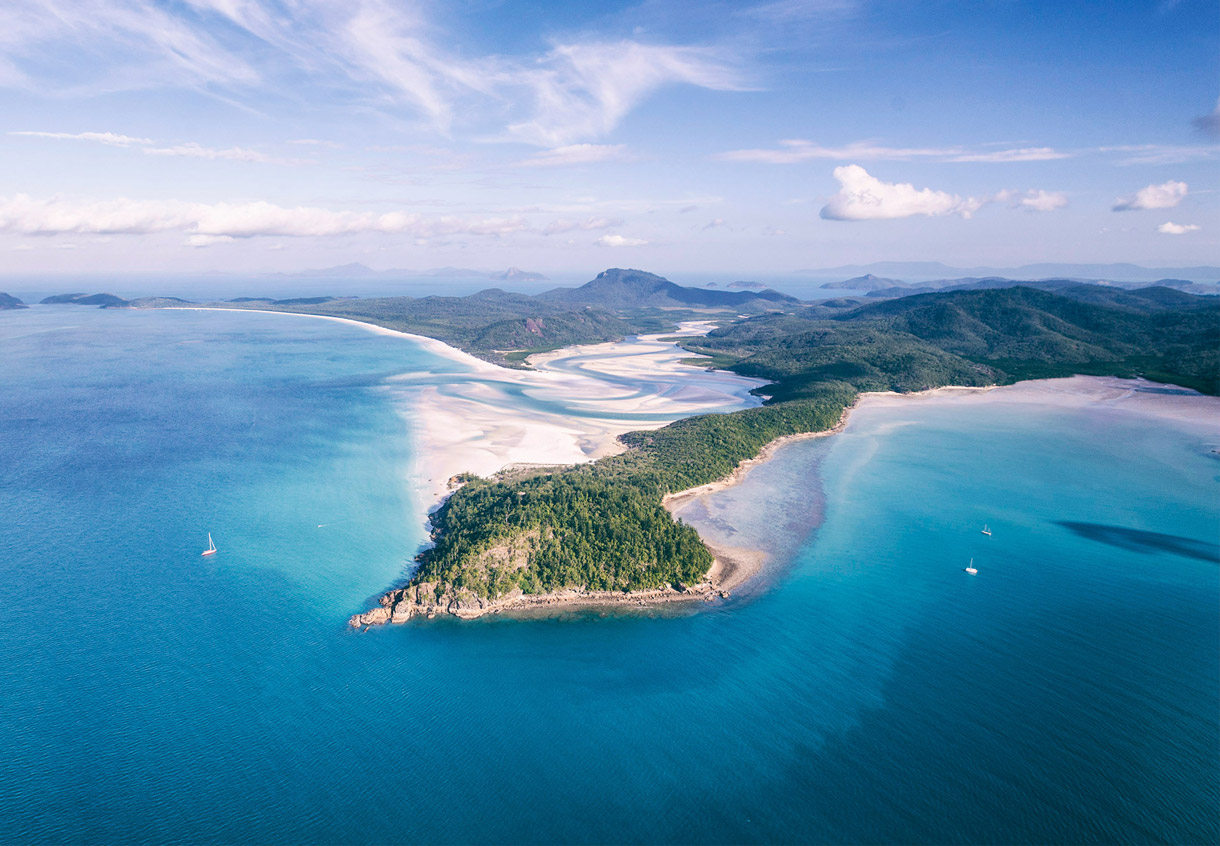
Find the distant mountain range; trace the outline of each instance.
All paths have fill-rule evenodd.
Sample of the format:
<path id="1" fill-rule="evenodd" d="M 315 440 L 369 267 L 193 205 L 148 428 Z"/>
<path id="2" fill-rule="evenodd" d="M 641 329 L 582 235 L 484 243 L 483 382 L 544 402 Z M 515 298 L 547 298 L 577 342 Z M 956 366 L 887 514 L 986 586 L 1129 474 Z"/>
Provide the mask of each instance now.
<path id="1" fill-rule="evenodd" d="M 863 265 L 847 265 L 829 268 L 796 270 L 797 274 L 835 280 L 872 276 L 898 280 L 917 281 L 963 278 L 1004 277 L 1016 279 L 1070 278 L 1080 281 L 1093 280 L 1120 282 L 1153 282 L 1165 277 L 1196 282 L 1215 283 L 1220 280 L 1220 266 L 1166 267 L 1149 268 L 1129 263 L 1099 264 L 1046 263 L 1029 264 L 1013 268 L 991 267 L 957 268 L 938 262 L 891 262 L 887 261 Z"/>
<path id="2" fill-rule="evenodd" d="M 447 267 L 418 270 L 395 268 L 379 271 L 357 262 L 331 267 L 273 274 L 278 277 L 351 279 L 360 278 L 467 278 L 483 278 L 499 281 L 546 281 L 547 277 L 540 273 L 525 271 L 512 266 L 506 270 L 489 272 L 467 268 Z"/>
<path id="3" fill-rule="evenodd" d="M 602 272 L 593 280 L 577 288 L 559 288 L 537 295 L 539 299 L 572 304 L 596 305 L 612 309 L 651 307 L 718 307 L 749 308 L 767 306 L 797 305 L 801 300 L 770 289 L 737 292 L 713 290 L 680 286 L 660 276 L 640 270 L 613 268 Z"/>

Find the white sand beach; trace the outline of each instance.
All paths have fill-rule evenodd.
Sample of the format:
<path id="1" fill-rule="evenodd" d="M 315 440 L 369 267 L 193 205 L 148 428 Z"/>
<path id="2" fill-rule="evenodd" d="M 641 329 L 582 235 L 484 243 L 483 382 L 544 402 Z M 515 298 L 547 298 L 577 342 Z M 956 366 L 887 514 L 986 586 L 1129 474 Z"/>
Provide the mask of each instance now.
<path id="1" fill-rule="evenodd" d="M 530 357 L 533 370 L 512 370 L 485 364 L 470 375 L 450 374 L 423 386 L 415 373 L 391 380 L 389 387 L 415 435 L 416 476 L 424 480 L 423 497 L 430 508 L 447 495 L 449 478 L 466 471 L 486 477 L 512 464 L 571 465 L 622 451 L 616 437 L 627 431 L 658 428 L 687 415 L 752 407 L 761 402 L 748 392 L 765 382 L 679 363 L 691 354 L 660 338 L 679 333 L 635 337 L 618 342 L 566 348 Z M 709 328 L 708 324 L 683 324 L 682 331 L 695 335 Z"/>

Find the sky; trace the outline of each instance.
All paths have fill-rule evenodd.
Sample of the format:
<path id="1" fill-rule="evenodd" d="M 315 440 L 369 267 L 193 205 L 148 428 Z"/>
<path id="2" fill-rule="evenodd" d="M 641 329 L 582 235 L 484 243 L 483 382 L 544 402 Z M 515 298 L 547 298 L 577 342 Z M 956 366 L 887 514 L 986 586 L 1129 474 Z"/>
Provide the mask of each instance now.
<path id="1" fill-rule="evenodd" d="M 1216 264 L 1220 258 L 1220 5 L 1213 0 L 1056 0 L 764 0 L 760 2 L 495 2 L 487 0 L 5 0 L 0 6 L 0 273 L 275 272 L 360 262 L 376 269 L 462 267 L 572 273 L 623 265 L 664 272 L 782 273 L 874 261 L 939 261 L 958 266 L 1012 266 L 1035 262 L 1133 262 L 1153 266 Z"/>

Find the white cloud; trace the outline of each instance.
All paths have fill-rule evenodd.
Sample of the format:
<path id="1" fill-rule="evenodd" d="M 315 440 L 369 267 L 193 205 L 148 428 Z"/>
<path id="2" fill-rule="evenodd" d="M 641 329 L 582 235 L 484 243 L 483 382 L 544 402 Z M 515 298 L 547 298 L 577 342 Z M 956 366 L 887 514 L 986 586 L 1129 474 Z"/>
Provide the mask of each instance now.
<path id="1" fill-rule="evenodd" d="M 966 153 L 945 159 L 950 162 L 959 162 L 1004 163 L 1055 160 L 1069 158 L 1072 154 L 1045 147 L 1024 148 L 995 151 L 983 153 Z"/>
<path id="2" fill-rule="evenodd" d="M 598 245 L 608 247 L 628 247 L 645 246 L 650 242 L 642 239 L 627 237 L 616 234 L 607 234 L 598 239 L 595 243 Z"/>
<path id="3" fill-rule="evenodd" d="M 537 63 L 509 69 L 502 79 L 508 87 L 526 86 L 533 104 L 533 116 L 508 126 L 509 135 L 524 142 L 554 147 L 569 144 L 578 139 L 600 137 L 614 129 L 623 117 L 651 93 L 666 85 L 680 83 L 716 90 L 743 90 L 740 75 L 721 52 L 707 48 L 660 45 L 625 41 L 614 43 L 578 43 L 557 45 Z"/>
<path id="4" fill-rule="evenodd" d="M 1188 185 L 1184 182 L 1171 180 L 1158 185 L 1150 185 L 1138 191 L 1133 195 L 1116 199 L 1112 211 L 1118 211 L 1162 209 L 1176 207 L 1188 193 Z"/>
<path id="5" fill-rule="evenodd" d="M 946 162 L 1024 162 L 1068 158 L 1071 154 L 1045 147 L 1013 149 L 985 152 L 971 152 L 961 147 L 923 148 L 890 147 L 870 141 L 859 141 L 840 147 L 825 147 L 804 139 L 786 139 L 778 142 L 777 148 L 749 149 L 730 151 L 718 154 L 714 158 L 725 161 L 752 162 L 774 164 L 791 164 L 820 159 L 845 161 L 854 160 L 909 160 L 917 158 L 929 158 Z"/>
<path id="6" fill-rule="evenodd" d="M 187 142 L 171 146 L 159 147 L 148 146 L 158 143 L 150 138 L 136 137 L 107 132 L 92 132 L 70 133 L 35 131 L 10 131 L 8 135 L 65 140 L 83 140 L 121 147 L 135 147 L 149 155 L 198 158 L 212 160 L 229 160 L 288 165 L 308 164 L 309 160 L 277 158 L 252 149 L 240 147 L 218 148 L 206 147 L 195 142 Z M 329 144 L 329 142 L 307 141 L 316 144 Z M 306 143 L 306 140 L 288 143 Z"/>
<path id="7" fill-rule="evenodd" d="M 484 133 L 490 126 L 516 140 L 547 147 L 558 147 L 603 136 L 654 91 L 666 85 L 683 84 L 718 90 L 739 90 L 745 87 L 730 51 L 705 47 L 622 41 L 577 40 L 553 43 L 547 50 L 513 56 L 500 52 L 474 57 L 457 54 L 451 46 L 459 41 L 427 16 L 427 4 L 382 0 L 293 0 L 279 4 L 254 0 L 188 0 L 170 5 L 144 0 L 7 0 L 0 4 L 0 83 L 50 91 L 102 91 L 183 85 L 251 103 L 259 92 L 301 89 L 302 80 L 314 91 L 388 112 L 414 111 L 435 129 L 448 135 L 456 122 Z"/>
<path id="8" fill-rule="evenodd" d="M 968 218 L 982 206 L 982 201 L 928 188 L 916 189 L 911 183 L 886 183 L 870 175 L 859 164 L 835 168 L 833 174 L 842 187 L 821 210 L 820 217 L 830 220 L 852 221 L 902 218 L 919 215 L 940 216 L 955 214 Z"/>
<path id="9" fill-rule="evenodd" d="M 816 159 L 847 160 L 911 159 L 917 157 L 944 156 L 960 152 L 954 149 L 926 148 L 894 148 L 863 141 L 857 142 L 841 147 L 825 147 L 803 139 L 785 139 L 778 142 L 778 149 L 745 149 L 725 152 L 715 155 L 716 160 L 765 163 L 772 164 L 792 164 Z"/>
<path id="10" fill-rule="evenodd" d="M 1131 165 L 1150 164 L 1154 165 L 1177 164 L 1220 157 L 1220 146 L 1212 145 L 1172 145 L 1145 144 L 1099 147 L 1095 152 L 1108 153 L 1123 153 L 1128 154 L 1117 162 L 1122 165 Z"/>
<path id="11" fill-rule="evenodd" d="M 198 234 L 189 236 L 186 240 L 186 244 L 193 247 L 202 248 L 210 246 L 219 243 L 231 242 L 235 240 L 232 236 L 222 235 L 202 235 Z"/>
<path id="12" fill-rule="evenodd" d="M 107 132 L 90 132 L 72 133 L 33 131 L 9 131 L 7 135 L 45 138 L 60 140 L 81 140 L 92 141 L 108 145 L 124 147 L 135 145 L 148 145 L 154 143 L 152 139 L 136 137 Z"/>
<path id="13" fill-rule="evenodd" d="M 626 160 L 627 156 L 625 145 L 600 145 L 587 143 L 562 146 L 538 153 L 525 160 L 518 162 L 518 166 L 527 167 L 540 167 L 577 165 Z"/>
<path id="14" fill-rule="evenodd" d="M 247 87 L 260 81 L 260 76 L 238 53 L 223 46 L 194 21 L 154 3 L 129 0 L 8 0 L 0 5 L 0 53 L 4 60 L 0 70 L 0 83 L 47 89 L 49 84 L 63 88 L 110 90 L 178 84 L 194 86 L 204 82 Z M 81 55 L 88 54 L 88 62 L 56 63 L 47 59 Z M 32 79 L 30 68 L 38 68 L 45 75 Z"/>
<path id="15" fill-rule="evenodd" d="M 1180 235 L 1199 230 L 1200 226 L 1193 224 L 1179 224 L 1172 222 L 1166 222 L 1157 227 L 1157 231 L 1163 234 Z"/>
<path id="16" fill-rule="evenodd" d="M 168 147 L 149 147 L 142 149 L 145 154 L 158 156 L 199 158 L 210 160 L 227 160 L 286 165 L 296 165 L 312 163 L 307 160 L 299 159 L 286 159 L 273 157 L 252 149 L 239 147 L 221 148 L 206 147 L 194 142 L 190 142 Z"/>
<path id="17" fill-rule="evenodd" d="M 703 226 L 700 231 L 708 231 L 708 230 L 726 225 L 726 221 L 722 218 L 714 218 Z"/>
<path id="18" fill-rule="evenodd" d="M 325 147 L 333 149 L 340 149 L 344 146 L 339 143 L 331 141 L 309 138 L 303 138 L 299 139 L 291 139 L 286 143 L 297 145 L 304 145 Z"/>
<path id="19" fill-rule="evenodd" d="M 1005 190 L 997 193 L 993 199 L 999 202 L 1011 201 L 1011 207 L 1039 212 L 1049 212 L 1065 207 L 1068 203 L 1067 193 L 1048 191 L 1039 189 L 1022 192 L 1017 192 Z"/>
<path id="20" fill-rule="evenodd" d="M 365 233 L 402 234 L 424 239 L 460 235 L 500 236 L 528 229 L 528 224 L 519 216 L 468 219 L 451 215 L 427 216 L 401 211 L 378 213 L 303 207 L 287 208 L 263 201 L 209 204 L 125 199 L 95 201 L 58 198 L 39 200 L 22 194 L 0 198 L 0 231 L 29 235 L 50 235 L 74 233 L 105 234 L 148 234 L 178 231 L 193 237 L 192 246 L 205 246 L 223 238 L 249 238 L 262 236 L 319 237 Z"/>
<path id="21" fill-rule="evenodd" d="M 590 217 L 582 221 L 575 221 L 562 218 L 554 220 L 542 230 L 544 235 L 560 234 L 575 231 L 592 231 L 614 227 L 622 224 L 621 220 L 599 217 Z"/>

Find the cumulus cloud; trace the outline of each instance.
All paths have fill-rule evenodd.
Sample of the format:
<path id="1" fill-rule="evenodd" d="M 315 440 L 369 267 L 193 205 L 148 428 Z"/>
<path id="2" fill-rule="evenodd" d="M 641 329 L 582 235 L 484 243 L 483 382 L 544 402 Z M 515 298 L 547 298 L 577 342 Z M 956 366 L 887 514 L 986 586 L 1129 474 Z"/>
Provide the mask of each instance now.
<path id="1" fill-rule="evenodd" d="M 792 164 L 812 160 L 906 160 L 926 158 L 947 162 L 1024 162 L 1068 158 L 1071 154 L 1045 147 L 1013 149 L 985 152 L 973 152 L 960 147 L 892 147 L 869 141 L 859 141 L 840 147 L 826 147 L 804 139 L 786 139 L 778 142 L 777 148 L 745 149 L 718 153 L 714 158 L 726 161 L 751 162 L 773 164 Z"/>
<path id="2" fill-rule="evenodd" d="M 1193 231 L 1197 231 L 1200 227 L 1193 224 L 1179 224 L 1172 222 L 1166 222 L 1157 227 L 1157 231 L 1162 234 L 1179 235 L 1185 234 Z"/>
<path id="3" fill-rule="evenodd" d="M 304 207 L 287 208 L 263 201 L 209 204 L 180 202 L 121 199 L 110 200 L 36 199 L 22 194 L 0 198 L 0 232 L 34 235 L 52 235 L 74 233 L 99 234 L 149 234 L 178 231 L 190 236 L 192 246 L 206 246 L 222 239 L 267 236 L 298 237 L 320 237 L 366 233 L 399 234 L 425 238 L 460 235 L 500 236 L 528 229 L 527 223 L 518 216 L 468 219 L 456 216 L 427 216 L 401 211 L 379 213 Z"/>
<path id="4" fill-rule="evenodd" d="M 8 135 L 17 136 L 35 137 L 62 140 L 83 140 L 101 143 L 108 145 L 124 147 L 136 145 L 149 145 L 154 143 L 152 139 L 136 137 L 108 132 L 91 132 L 71 133 L 36 131 L 10 131 Z"/>
<path id="5" fill-rule="evenodd" d="M 518 166 L 527 167 L 545 167 L 590 164 L 611 161 L 620 161 L 627 158 L 626 145 L 573 144 L 555 148 L 538 153 L 525 160 L 518 162 Z"/>
<path id="6" fill-rule="evenodd" d="M 1188 193 L 1188 185 L 1184 182 L 1171 180 L 1158 185 L 1150 185 L 1138 191 L 1133 195 L 1116 199 L 1112 211 L 1146 210 L 1176 207 Z"/>
<path id="7" fill-rule="evenodd" d="M 645 246 L 650 242 L 637 238 L 627 237 L 617 234 L 607 234 L 598 239 L 595 243 L 598 245 L 608 247 L 628 247 Z"/>
<path id="8" fill-rule="evenodd" d="M 820 217 L 830 220 L 851 221 L 904 218 L 919 215 L 930 216 L 942 216 L 955 214 L 968 218 L 982 206 L 982 201 L 928 188 L 916 189 L 911 183 L 886 183 L 872 176 L 859 164 L 834 168 L 833 175 L 840 182 L 841 188 L 821 210 Z"/>
<path id="9" fill-rule="evenodd" d="M 575 231 L 593 231 L 621 225 L 623 221 L 602 217 L 589 217 L 584 220 L 578 221 L 563 218 L 557 219 L 548 224 L 542 231 L 544 235 L 560 234 Z"/>

